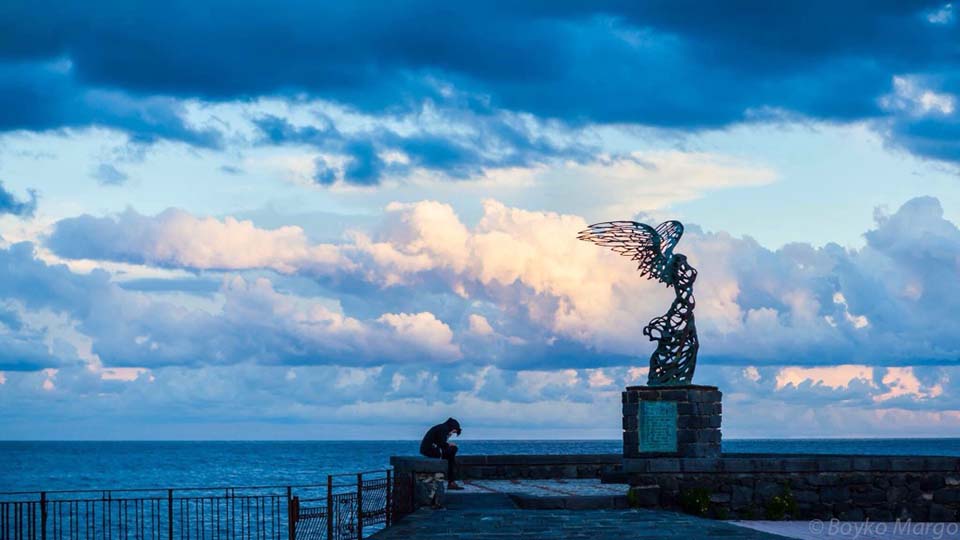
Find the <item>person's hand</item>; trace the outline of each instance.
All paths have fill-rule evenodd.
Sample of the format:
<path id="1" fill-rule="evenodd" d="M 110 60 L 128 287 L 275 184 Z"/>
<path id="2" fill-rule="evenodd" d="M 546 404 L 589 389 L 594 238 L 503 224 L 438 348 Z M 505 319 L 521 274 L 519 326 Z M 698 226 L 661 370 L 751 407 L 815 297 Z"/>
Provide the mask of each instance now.
<path id="1" fill-rule="evenodd" d="M 452 447 L 457 447 L 457 444 L 454 442 L 448 442 L 448 445 Z"/>

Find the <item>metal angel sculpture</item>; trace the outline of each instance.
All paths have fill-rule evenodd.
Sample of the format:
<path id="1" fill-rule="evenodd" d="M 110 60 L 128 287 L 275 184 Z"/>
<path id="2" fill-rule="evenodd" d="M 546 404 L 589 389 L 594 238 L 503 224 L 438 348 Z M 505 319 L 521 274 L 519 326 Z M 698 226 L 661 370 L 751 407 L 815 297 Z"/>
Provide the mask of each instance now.
<path id="1" fill-rule="evenodd" d="M 640 273 L 674 288 L 675 299 L 666 314 L 651 320 L 643 330 L 643 334 L 659 344 L 650 359 L 648 385 L 654 386 L 691 384 L 699 346 L 693 311 L 695 304 L 693 286 L 698 272 L 688 263 L 685 255 L 672 253 L 683 232 L 683 225 L 677 221 L 667 221 L 654 228 L 648 225 L 631 221 L 612 221 L 592 225 L 577 236 L 579 240 L 589 241 L 601 246 L 610 247 L 613 251 L 637 261 Z"/>

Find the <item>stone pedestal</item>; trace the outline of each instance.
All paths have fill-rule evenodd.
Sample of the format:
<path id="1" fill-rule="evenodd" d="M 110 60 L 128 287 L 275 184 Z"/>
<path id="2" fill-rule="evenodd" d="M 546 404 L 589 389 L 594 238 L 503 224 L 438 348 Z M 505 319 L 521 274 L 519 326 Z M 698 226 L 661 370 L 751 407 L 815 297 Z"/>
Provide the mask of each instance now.
<path id="1" fill-rule="evenodd" d="M 714 386 L 685 385 L 681 386 L 630 386 L 622 393 L 624 458 L 673 457 L 706 458 L 721 457 L 721 392 Z"/>

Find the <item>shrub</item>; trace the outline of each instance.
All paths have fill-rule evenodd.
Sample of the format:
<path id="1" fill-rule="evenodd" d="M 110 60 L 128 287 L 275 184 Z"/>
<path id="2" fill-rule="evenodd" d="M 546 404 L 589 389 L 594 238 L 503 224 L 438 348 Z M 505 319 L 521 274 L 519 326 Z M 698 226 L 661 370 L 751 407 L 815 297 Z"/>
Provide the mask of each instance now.
<path id="1" fill-rule="evenodd" d="M 704 488 L 694 488 L 680 493 L 680 505 L 683 511 L 687 513 L 700 516 L 704 516 L 708 513 L 710 505 L 710 493 L 708 489 Z"/>
<path id="2" fill-rule="evenodd" d="M 788 485 L 784 484 L 782 493 L 773 497 L 765 503 L 765 518 L 771 520 L 782 520 L 796 513 L 796 501 Z"/>

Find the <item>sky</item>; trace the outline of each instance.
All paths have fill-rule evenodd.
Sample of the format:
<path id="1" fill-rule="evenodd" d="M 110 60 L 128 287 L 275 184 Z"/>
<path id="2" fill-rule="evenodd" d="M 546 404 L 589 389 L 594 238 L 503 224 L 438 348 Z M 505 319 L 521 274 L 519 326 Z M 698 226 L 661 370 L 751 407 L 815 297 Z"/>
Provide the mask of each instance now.
<path id="1" fill-rule="evenodd" d="M 411 439 L 451 415 L 462 421 L 465 438 L 620 438 L 620 390 L 645 381 L 652 344 L 641 333 L 646 323 L 669 307 L 671 291 L 640 277 L 629 260 L 575 238 L 590 222 L 681 220 L 687 228 L 677 247 L 699 271 L 695 294 L 701 348 L 694 381 L 723 390 L 725 438 L 960 436 L 960 90 L 960 24 L 953 3 L 920 1 L 692 2 L 490 2 L 472 6 L 429 0 L 383 3 L 218 1 L 149 3 L 107 1 L 78 5 L 41 1 L 0 3 L 0 331 L 0 439 Z"/>

